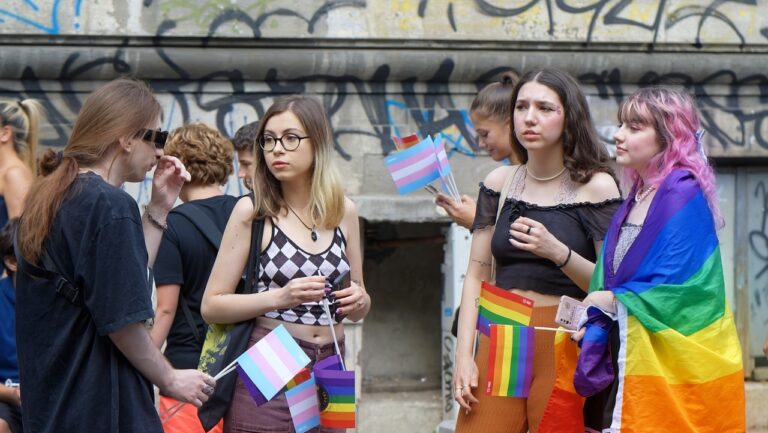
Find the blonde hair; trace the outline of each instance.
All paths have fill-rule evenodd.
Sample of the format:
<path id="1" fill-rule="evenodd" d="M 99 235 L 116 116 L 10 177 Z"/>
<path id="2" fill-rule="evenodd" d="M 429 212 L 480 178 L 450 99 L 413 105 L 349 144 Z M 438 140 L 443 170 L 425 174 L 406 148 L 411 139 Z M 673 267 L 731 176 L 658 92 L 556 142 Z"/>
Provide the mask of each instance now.
<path id="1" fill-rule="evenodd" d="M 291 112 L 298 118 L 313 145 L 314 159 L 312 169 L 309 211 L 312 223 L 320 227 L 328 228 L 338 226 L 343 218 L 345 210 L 344 195 L 340 177 L 333 161 L 333 139 L 330 126 L 323 107 L 316 99 L 300 95 L 293 95 L 280 98 L 268 109 L 261 121 L 256 137 L 258 142 L 262 139 L 266 125 L 271 117 L 286 112 Z M 265 160 L 263 151 L 259 148 L 254 155 L 254 174 L 253 178 L 254 194 L 254 209 L 253 218 L 276 217 L 285 205 L 281 184 L 270 172 Z"/>
<path id="2" fill-rule="evenodd" d="M 79 113 L 68 142 L 63 151 L 58 153 L 49 150 L 41 156 L 40 169 L 42 176 L 33 183 L 27 196 L 18 231 L 18 244 L 22 255 L 28 260 L 34 263 L 39 259 L 45 240 L 49 234 L 55 218 L 62 204 L 77 176 L 79 168 L 91 166 L 106 158 L 110 149 L 118 145 L 120 137 L 127 136 L 135 137 L 140 130 L 157 121 L 163 111 L 146 83 L 132 79 L 122 78 L 110 82 L 89 95 Z"/>
<path id="3" fill-rule="evenodd" d="M 36 160 L 36 152 L 39 139 L 39 129 L 40 121 L 45 111 L 43 107 L 37 100 L 27 99 L 20 101 L 5 99 L 0 99 L 0 126 L 10 126 L 13 130 L 13 141 L 15 151 L 33 173 L 35 172 Z"/>
<path id="4" fill-rule="evenodd" d="M 207 185 L 217 184 L 222 186 L 233 172 L 234 145 L 218 131 L 202 123 L 192 123 L 173 130 L 170 135 L 164 149 L 165 154 L 178 157 L 191 175 L 192 183 Z"/>

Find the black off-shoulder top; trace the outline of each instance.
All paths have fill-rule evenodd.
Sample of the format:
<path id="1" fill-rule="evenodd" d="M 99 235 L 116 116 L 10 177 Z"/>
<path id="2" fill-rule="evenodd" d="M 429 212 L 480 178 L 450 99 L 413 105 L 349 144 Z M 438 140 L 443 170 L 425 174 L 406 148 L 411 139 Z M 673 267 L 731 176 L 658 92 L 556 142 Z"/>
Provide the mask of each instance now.
<path id="1" fill-rule="evenodd" d="M 586 202 L 541 206 L 512 198 L 506 199 L 499 217 L 500 224 L 496 224 L 496 215 L 500 193 L 490 189 L 481 183 L 477 202 L 476 215 L 471 230 L 481 229 L 495 224 L 491 245 L 491 251 L 496 261 L 496 286 L 506 289 L 516 288 L 534 291 L 542 294 L 559 296 L 564 295 L 579 299 L 584 298 L 586 294 L 551 261 L 529 252 L 518 249 L 509 242 L 510 224 L 521 215 L 540 222 L 559 240 L 586 259 L 595 262 L 597 257 L 593 242 L 603 240 L 613 215 L 622 201 L 621 197 L 597 203 Z"/>

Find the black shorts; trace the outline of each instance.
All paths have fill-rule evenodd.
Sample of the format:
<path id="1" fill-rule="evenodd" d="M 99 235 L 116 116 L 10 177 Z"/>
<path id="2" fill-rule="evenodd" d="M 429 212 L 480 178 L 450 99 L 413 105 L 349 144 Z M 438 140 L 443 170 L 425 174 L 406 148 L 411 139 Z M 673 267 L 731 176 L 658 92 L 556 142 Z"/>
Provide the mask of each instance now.
<path id="1" fill-rule="evenodd" d="M 9 403 L 0 402 L 0 418 L 9 424 L 12 433 L 22 433 L 22 418 L 20 410 L 20 407 L 14 405 Z"/>

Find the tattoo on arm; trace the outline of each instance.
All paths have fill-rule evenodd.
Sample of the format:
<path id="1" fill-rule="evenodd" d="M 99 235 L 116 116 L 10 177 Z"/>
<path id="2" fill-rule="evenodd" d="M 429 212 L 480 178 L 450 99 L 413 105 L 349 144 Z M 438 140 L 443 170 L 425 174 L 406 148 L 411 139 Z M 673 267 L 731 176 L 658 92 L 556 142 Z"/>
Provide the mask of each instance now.
<path id="1" fill-rule="evenodd" d="M 491 263 L 484 261 L 476 259 L 471 259 L 471 261 L 477 263 L 481 266 L 486 267 L 486 266 L 489 267 L 491 266 Z"/>

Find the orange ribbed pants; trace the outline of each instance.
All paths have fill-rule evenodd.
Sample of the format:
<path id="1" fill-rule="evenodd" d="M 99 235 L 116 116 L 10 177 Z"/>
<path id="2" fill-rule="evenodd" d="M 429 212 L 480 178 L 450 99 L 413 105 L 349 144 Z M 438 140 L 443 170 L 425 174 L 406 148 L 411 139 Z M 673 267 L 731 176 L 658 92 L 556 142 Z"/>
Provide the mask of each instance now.
<path id="1" fill-rule="evenodd" d="M 544 410 L 555 382 L 554 343 L 555 332 L 550 331 L 535 331 L 532 385 L 528 398 L 498 397 L 485 395 L 490 339 L 480 333 L 478 349 L 475 358 L 479 372 L 478 387 L 472 391 L 479 403 L 473 405 L 468 415 L 461 407 L 456 426 L 456 433 L 515 433 L 536 432 L 543 415 Z M 533 308 L 530 326 L 554 327 L 557 306 Z"/>

